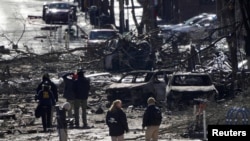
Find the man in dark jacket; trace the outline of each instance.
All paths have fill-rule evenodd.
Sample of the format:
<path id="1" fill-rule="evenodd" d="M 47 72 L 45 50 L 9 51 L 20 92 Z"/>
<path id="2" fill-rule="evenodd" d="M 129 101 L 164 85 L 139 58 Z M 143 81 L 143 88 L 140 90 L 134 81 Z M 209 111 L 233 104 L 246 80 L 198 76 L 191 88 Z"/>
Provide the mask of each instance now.
<path id="1" fill-rule="evenodd" d="M 143 121 L 142 128 L 145 129 L 143 128 L 147 127 L 145 135 L 146 141 L 151 141 L 151 138 L 153 141 L 157 141 L 158 139 L 159 128 L 162 121 L 162 114 L 159 108 L 155 104 L 156 101 L 155 100 L 153 97 L 151 97 L 147 99 L 148 106 L 144 113 L 143 117 Z"/>
<path id="2" fill-rule="evenodd" d="M 62 76 L 62 77 L 64 81 L 64 89 L 63 96 L 70 105 L 70 109 L 67 110 L 67 114 L 68 118 L 73 118 L 72 110 L 74 106 L 75 95 L 73 87 L 74 81 L 76 80 L 77 76 L 75 73 L 67 73 Z M 73 126 L 72 124 L 71 126 Z"/>
<path id="3" fill-rule="evenodd" d="M 90 80 L 85 77 L 84 74 L 86 72 L 81 69 L 80 68 L 77 72 L 77 79 L 74 83 L 75 100 L 74 107 L 75 124 L 77 129 L 79 126 L 79 112 L 80 106 L 82 109 L 82 116 L 83 128 L 89 128 L 88 124 L 87 123 L 87 115 L 86 111 L 87 107 L 87 100 L 89 95 L 90 85 Z"/>
<path id="4" fill-rule="evenodd" d="M 51 117 L 52 111 L 51 113 L 52 106 L 54 106 L 56 102 L 55 101 L 54 95 L 53 94 L 51 90 L 50 89 L 50 85 L 48 81 L 45 81 L 42 85 L 42 90 L 39 91 L 35 98 L 38 100 L 39 100 L 39 104 L 41 108 L 41 113 L 40 113 L 42 118 L 43 130 L 45 132 L 46 132 L 48 127 L 49 129 L 51 125 Z"/>

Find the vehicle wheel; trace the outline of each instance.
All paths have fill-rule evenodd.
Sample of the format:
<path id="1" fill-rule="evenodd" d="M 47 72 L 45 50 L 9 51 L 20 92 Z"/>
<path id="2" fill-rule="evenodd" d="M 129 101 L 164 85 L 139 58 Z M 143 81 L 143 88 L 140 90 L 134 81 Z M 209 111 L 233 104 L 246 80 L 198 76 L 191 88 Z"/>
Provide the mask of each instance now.
<path id="1" fill-rule="evenodd" d="M 42 15 L 42 20 L 45 20 L 45 15 L 46 11 L 45 6 L 43 6 Z"/>
<path id="2" fill-rule="evenodd" d="M 171 96 L 170 95 L 167 99 L 167 105 L 168 109 L 173 111 L 174 110 L 179 110 L 180 108 L 182 95 L 180 93 L 179 95 Z"/>
<path id="3" fill-rule="evenodd" d="M 167 101 L 167 108 L 172 111 L 176 110 L 177 108 L 178 110 L 178 102 L 175 100 L 171 98 L 168 98 Z"/>
<path id="4" fill-rule="evenodd" d="M 45 23 L 48 24 L 52 23 L 51 22 L 49 19 L 45 19 Z"/>
<path id="5" fill-rule="evenodd" d="M 52 22 L 50 17 L 46 16 L 45 17 L 45 23 L 47 24 L 51 24 L 51 22 Z"/>
<path id="6" fill-rule="evenodd" d="M 74 16 L 73 21 L 76 22 L 77 22 L 78 18 L 77 20 L 77 16 Z"/>
<path id="7" fill-rule="evenodd" d="M 212 93 L 214 94 L 210 94 L 206 96 L 207 100 L 210 102 L 215 102 L 216 100 L 216 96 L 217 98 L 216 93 Z"/>

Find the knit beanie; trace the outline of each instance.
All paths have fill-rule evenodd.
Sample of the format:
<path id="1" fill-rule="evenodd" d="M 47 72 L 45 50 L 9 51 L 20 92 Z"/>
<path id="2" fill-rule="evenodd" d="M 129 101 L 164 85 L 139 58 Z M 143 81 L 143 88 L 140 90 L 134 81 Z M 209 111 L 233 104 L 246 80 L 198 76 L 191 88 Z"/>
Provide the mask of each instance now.
<path id="1" fill-rule="evenodd" d="M 155 100 L 153 97 L 149 97 L 147 101 L 148 104 L 155 104 L 156 101 Z"/>

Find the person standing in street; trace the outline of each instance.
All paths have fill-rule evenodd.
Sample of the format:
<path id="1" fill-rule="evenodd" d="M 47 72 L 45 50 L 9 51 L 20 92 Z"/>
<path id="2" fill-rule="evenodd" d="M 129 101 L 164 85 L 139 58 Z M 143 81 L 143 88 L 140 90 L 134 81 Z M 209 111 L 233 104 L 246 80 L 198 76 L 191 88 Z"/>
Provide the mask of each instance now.
<path id="1" fill-rule="evenodd" d="M 51 81 L 50 77 L 48 73 L 45 73 L 42 77 L 42 81 L 41 81 L 36 89 L 36 91 L 37 95 L 39 91 L 42 90 L 42 86 L 45 81 L 47 81 L 49 84 L 51 88 L 51 90 L 53 94 L 56 101 L 57 103 L 58 101 L 58 89 L 55 83 Z"/>
<path id="2" fill-rule="evenodd" d="M 90 80 L 85 77 L 84 75 L 85 71 L 81 69 L 77 70 L 77 79 L 74 83 L 75 100 L 74 107 L 74 113 L 76 129 L 80 127 L 79 118 L 79 110 L 81 107 L 82 111 L 82 116 L 83 128 L 88 129 L 86 128 L 91 128 L 88 126 L 87 119 L 87 100 L 89 95 L 90 85 Z"/>
<path id="3" fill-rule="evenodd" d="M 111 136 L 111 140 L 114 141 L 124 141 L 124 135 L 125 131 L 127 134 L 129 131 L 127 120 L 126 114 L 125 113 L 122 109 L 122 104 L 121 100 L 114 100 L 106 115 L 106 124 L 108 125 L 109 129 L 109 135 Z"/>
<path id="4" fill-rule="evenodd" d="M 73 118 L 73 112 L 72 112 L 74 108 L 75 96 L 74 90 L 73 87 L 74 82 L 77 78 L 77 75 L 74 73 L 67 73 L 62 76 L 62 77 L 64 81 L 64 89 L 63 96 L 70 105 L 70 109 L 67 110 L 67 117 L 69 118 Z M 70 124 L 70 127 L 73 127 L 73 124 Z"/>
<path id="5" fill-rule="evenodd" d="M 38 105 L 39 104 L 41 108 L 40 112 L 42 119 L 43 131 L 46 132 L 47 132 L 47 128 L 50 128 L 51 126 L 51 115 L 52 111 L 51 113 L 52 106 L 54 106 L 56 102 L 53 94 L 51 90 L 50 89 L 50 85 L 48 81 L 44 81 L 43 85 L 42 83 L 42 88 L 35 97 L 36 100 L 40 100 L 39 101 Z"/>
<path id="6" fill-rule="evenodd" d="M 156 102 L 154 98 L 153 97 L 149 97 L 147 101 L 148 105 L 148 106 L 145 111 L 143 115 L 142 127 L 144 131 L 145 126 L 146 128 L 145 137 L 146 141 L 158 141 L 158 138 L 159 128 L 162 121 L 162 114 L 160 108 L 155 105 Z"/>
<path id="7" fill-rule="evenodd" d="M 46 84 L 50 86 L 50 91 L 51 91 L 56 102 L 58 102 L 58 89 L 55 83 L 51 81 L 50 77 L 48 73 L 45 73 L 42 77 L 42 81 L 41 81 L 36 89 L 36 93 L 38 96 L 38 94 L 42 89 L 42 87 L 45 81 L 47 83 L 49 84 Z M 49 125 L 52 126 L 53 116 L 53 108 L 52 106 L 50 117 L 51 115 L 50 119 L 51 117 Z"/>

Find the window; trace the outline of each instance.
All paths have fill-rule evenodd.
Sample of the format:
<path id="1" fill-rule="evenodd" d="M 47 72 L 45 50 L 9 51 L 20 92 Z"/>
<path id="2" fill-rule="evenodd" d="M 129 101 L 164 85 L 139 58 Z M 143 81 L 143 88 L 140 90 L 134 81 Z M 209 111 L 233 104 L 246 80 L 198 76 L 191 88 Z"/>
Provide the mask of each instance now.
<path id="1" fill-rule="evenodd" d="M 132 75 L 128 75 L 126 76 L 123 78 L 122 78 L 121 82 L 124 83 L 132 83 L 134 78 L 134 76 Z"/>
<path id="2" fill-rule="evenodd" d="M 69 9 L 69 5 L 65 3 L 58 3 L 60 4 L 57 3 L 55 4 L 51 4 L 50 3 L 49 8 L 54 9 L 52 8 L 59 9 Z"/>
<path id="3" fill-rule="evenodd" d="M 180 86 L 207 86 L 211 85 L 211 82 L 208 76 L 204 75 L 178 75 L 174 77 L 173 81 L 173 85 Z"/>
<path id="4" fill-rule="evenodd" d="M 113 31 L 94 31 L 90 33 L 90 39 L 94 40 L 97 39 L 97 40 L 100 39 L 109 39 L 114 36 L 115 36 L 116 33 Z"/>

